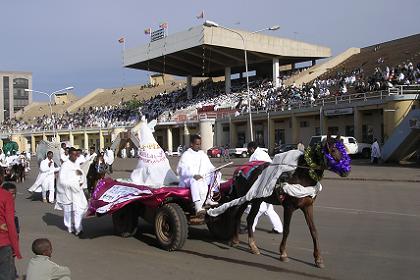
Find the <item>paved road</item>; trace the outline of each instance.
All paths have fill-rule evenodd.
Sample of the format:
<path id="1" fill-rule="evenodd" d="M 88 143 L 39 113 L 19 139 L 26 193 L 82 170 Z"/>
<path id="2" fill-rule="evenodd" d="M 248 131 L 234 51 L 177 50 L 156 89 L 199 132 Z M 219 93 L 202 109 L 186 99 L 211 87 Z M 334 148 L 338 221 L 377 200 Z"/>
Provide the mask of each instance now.
<path id="1" fill-rule="evenodd" d="M 205 226 L 191 227 L 189 237 L 182 251 L 167 252 L 158 248 L 150 225 L 140 222 L 139 227 L 140 233 L 134 238 L 125 239 L 114 236 L 110 216 L 86 219 L 84 223 L 86 234 L 83 240 L 67 233 L 62 223 L 62 212 L 53 210 L 53 206 L 29 199 L 25 190 L 34 181 L 37 174 L 35 165 L 25 184 L 18 184 L 17 209 L 21 222 L 20 244 L 24 259 L 18 262 L 18 270 L 23 275 L 31 255 L 30 244 L 35 238 L 48 237 L 54 245 L 53 261 L 71 267 L 73 279 L 230 279 L 420 279 L 420 184 L 402 180 L 419 178 L 419 169 L 396 167 L 372 167 L 361 161 L 355 166 L 352 174 L 353 178 L 377 179 L 373 181 L 351 180 L 341 180 L 332 174 L 325 174 L 329 179 L 323 181 L 324 189 L 316 202 L 315 217 L 326 268 L 322 270 L 313 267 L 312 242 L 302 214 L 297 212 L 293 217 L 291 232 L 288 243 L 289 263 L 281 263 L 278 259 L 278 248 L 282 236 L 267 233 L 272 228 L 267 218 L 262 218 L 255 235 L 263 255 L 257 256 L 248 253 L 245 235 L 241 235 L 242 245 L 237 249 L 212 239 Z M 133 160 L 117 160 L 115 177 L 128 177 L 128 172 L 137 163 Z M 282 217 L 282 207 L 274 207 Z M 225 170 L 225 174 L 231 173 L 233 168 Z M 234 160 L 238 165 L 242 160 Z M 177 159 L 171 159 L 173 165 Z"/>

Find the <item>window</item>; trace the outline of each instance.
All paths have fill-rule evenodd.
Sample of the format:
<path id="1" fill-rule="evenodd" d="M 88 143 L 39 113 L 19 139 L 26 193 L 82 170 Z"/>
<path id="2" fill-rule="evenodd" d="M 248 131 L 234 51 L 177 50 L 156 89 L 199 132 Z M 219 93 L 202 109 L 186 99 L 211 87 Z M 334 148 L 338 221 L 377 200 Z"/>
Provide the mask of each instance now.
<path id="1" fill-rule="evenodd" d="M 275 129 L 274 134 L 275 143 L 276 143 L 280 145 L 285 143 L 285 130 L 283 129 Z"/>
<path id="2" fill-rule="evenodd" d="M 300 123 L 300 127 L 309 127 L 309 122 L 307 121 L 301 121 Z"/>
<path id="3" fill-rule="evenodd" d="M 351 138 L 348 138 L 349 143 L 355 144 L 355 139 L 350 137 Z"/>

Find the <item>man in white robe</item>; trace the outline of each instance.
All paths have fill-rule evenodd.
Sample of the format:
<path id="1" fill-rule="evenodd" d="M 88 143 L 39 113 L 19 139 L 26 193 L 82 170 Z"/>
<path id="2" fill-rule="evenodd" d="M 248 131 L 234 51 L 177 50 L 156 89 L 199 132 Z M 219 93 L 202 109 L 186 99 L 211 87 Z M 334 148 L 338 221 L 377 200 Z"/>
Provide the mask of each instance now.
<path id="1" fill-rule="evenodd" d="M 52 150 L 47 152 L 47 157 L 40 162 L 40 166 L 39 173 L 34 183 L 28 190 L 31 193 L 37 192 L 37 193 L 41 192 L 42 194 L 43 202 L 46 203 L 47 201 L 46 196 L 46 192 L 50 190 L 49 200 L 52 204 L 54 201 L 54 187 L 55 173 L 59 171 L 57 165 L 53 160 L 53 154 Z M 52 163 L 50 163 L 52 159 Z M 50 161 L 49 156 L 51 159 Z"/>
<path id="2" fill-rule="evenodd" d="M 132 172 L 130 177 L 133 183 L 140 185 L 145 185 L 154 188 L 158 188 L 170 185 L 178 184 L 178 178 L 171 168 L 165 153 L 156 141 L 152 133 L 153 127 L 149 127 L 149 126 L 144 118 L 140 124 L 138 133 L 139 143 L 139 157 L 137 166 Z M 153 123 L 149 125 L 153 126 Z"/>
<path id="3" fill-rule="evenodd" d="M 271 232 L 279 234 L 283 232 L 283 226 L 280 218 L 274 209 L 273 205 L 265 202 L 262 202 L 253 224 L 252 229 L 255 233 L 255 229 L 258 223 L 259 218 L 264 214 L 264 215 L 268 216 L 273 227 Z M 255 161 L 259 161 L 272 162 L 270 157 L 267 152 L 266 152 L 261 148 L 257 146 L 255 142 L 250 142 L 247 147 L 248 149 L 248 153 L 251 154 L 249 162 Z M 250 207 L 248 207 L 246 212 L 249 214 Z"/>
<path id="4" fill-rule="evenodd" d="M 109 171 L 112 175 L 113 171 L 113 168 L 112 168 L 114 160 L 115 160 L 114 151 L 109 147 L 108 146 L 104 154 L 104 158 L 105 162 L 108 166 L 109 167 Z"/>
<path id="5" fill-rule="evenodd" d="M 40 164 L 40 173 L 42 173 L 42 175 L 43 179 L 41 184 L 42 190 L 42 198 L 44 203 L 54 203 L 55 197 L 55 190 L 54 186 L 55 178 L 55 173 L 59 171 L 61 169 L 60 168 L 56 166 L 53 160 L 53 152 L 48 150 L 46 159 L 42 160 Z M 47 191 L 49 191 L 49 193 L 48 202 L 46 195 Z"/>
<path id="6" fill-rule="evenodd" d="M 179 187 L 189 187 L 191 190 L 191 197 L 195 205 L 195 209 L 197 214 L 201 213 L 205 211 L 203 207 L 204 203 L 211 205 L 218 205 L 210 199 L 206 200 L 208 191 L 208 187 L 212 179 L 212 173 L 215 169 L 208 157 L 201 149 L 201 137 L 197 135 L 191 135 L 191 141 L 190 148 L 183 153 L 178 164 L 177 172 L 180 177 Z"/>
<path id="7" fill-rule="evenodd" d="M 74 224 L 74 233 L 78 236 L 82 233 L 83 229 L 82 224 L 82 219 L 86 212 L 88 205 L 83 189 L 86 188 L 86 176 L 79 165 L 76 164 L 77 154 L 77 150 L 73 148 L 70 148 L 69 153 L 69 160 L 63 163 L 59 172 L 57 188 L 57 202 L 55 208 L 56 209 L 64 211 L 64 224 L 67 228 L 69 233 L 73 232 L 72 224 Z"/>

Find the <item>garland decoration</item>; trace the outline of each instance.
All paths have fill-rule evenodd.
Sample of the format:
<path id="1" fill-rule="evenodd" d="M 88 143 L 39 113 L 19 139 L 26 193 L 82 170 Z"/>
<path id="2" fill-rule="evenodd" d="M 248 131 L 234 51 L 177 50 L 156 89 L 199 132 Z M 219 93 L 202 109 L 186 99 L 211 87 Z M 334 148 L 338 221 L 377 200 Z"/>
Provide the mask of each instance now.
<path id="1" fill-rule="evenodd" d="M 348 154 L 344 145 L 341 141 L 335 141 L 334 146 L 338 149 L 342 156 L 340 160 L 338 161 L 335 160 L 328 150 L 327 145 L 324 146 L 323 151 L 325 158 L 327 167 L 329 170 L 338 174 L 342 177 L 344 177 L 348 176 L 351 170 L 351 160 Z"/>

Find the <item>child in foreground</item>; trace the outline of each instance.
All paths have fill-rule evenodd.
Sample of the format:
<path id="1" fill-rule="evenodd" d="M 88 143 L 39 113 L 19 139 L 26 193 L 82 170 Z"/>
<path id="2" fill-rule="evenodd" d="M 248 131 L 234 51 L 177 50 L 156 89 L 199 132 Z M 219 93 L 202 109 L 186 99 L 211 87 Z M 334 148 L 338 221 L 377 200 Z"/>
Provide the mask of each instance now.
<path id="1" fill-rule="evenodd" d="M 55 279 L 62 280 L 70 280 L 70 271 L 68 267 L 60 266 L 50 260 L 52 253 L 52 246 L 49 240 L 44 238 L 40 238 L 35 240 L 32 244 L 32 251 L 36 256 L 31 259 L 28 265 L 26 280 L 51 280 Z"/>

